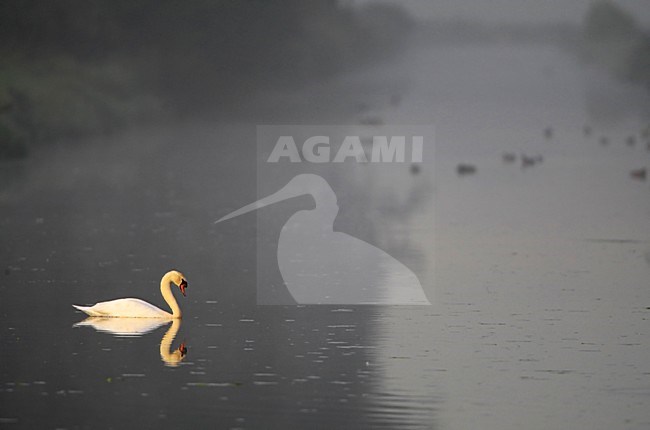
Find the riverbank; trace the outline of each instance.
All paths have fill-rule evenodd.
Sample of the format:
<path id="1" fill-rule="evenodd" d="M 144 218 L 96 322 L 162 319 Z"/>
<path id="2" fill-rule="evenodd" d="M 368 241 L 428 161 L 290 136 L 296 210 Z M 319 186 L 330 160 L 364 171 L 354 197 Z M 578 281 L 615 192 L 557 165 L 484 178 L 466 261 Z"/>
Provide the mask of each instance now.
<path id="1" fill-rule="evenodd" d="M 0 114 L 0 135 L 3 140 L 0 151 L 0 158 L 17 158 L 27 155 L 27 147 L 66 138 L 97 134 L 107 134 L 131 124 L 162 117 L 166 111 L 161 98 L 143 89 L 142 80 L 132 68 L 115 60 L 84 62 L 65 56 L 55 56 L 36 59 L 28 59 L 15 55 L 0 68 L 0 104 L 3 108 Z"/>
<path id="2" fill-rule="evenodd" d="M 208 111 L 226 112 L 261 91 L 299 88 L 304 85 L 326 79 L 368 64 L 389 59 L 403 47 L 413 24 L 410 16 L 397 6 L 369 5 L 361 7 L 330 2 L 316 3 L 304 8 L 300 3 L 259 5 L 242 2 L 179 3 L 171 1 L 158 2 L 155 6 L 144 0 L 121 4 L 97 0 L 83 3 L 21 2 L 3 2 L 0 6 L 0 55 L 3 59 L 0 69 L 0 159 L 25 157 L 32 146 L 64 139 L 111 133 L 131 125 L 196 115 Z"/>

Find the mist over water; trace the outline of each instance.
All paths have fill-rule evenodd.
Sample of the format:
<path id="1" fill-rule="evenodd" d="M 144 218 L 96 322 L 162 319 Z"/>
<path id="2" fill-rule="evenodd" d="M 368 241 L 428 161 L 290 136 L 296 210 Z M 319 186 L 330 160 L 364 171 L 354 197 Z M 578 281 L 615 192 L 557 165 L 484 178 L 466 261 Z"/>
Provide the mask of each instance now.
<path id="1" fill-rule="evenodd" d="M 26 145 L 29 153 L 0 160 L 0 339 L 0 426 L 10 428 L 186 428 L 328 428 L 645 429 L 650 424 L 648 331 L 650 256 L 648 180 L 650 99 L 640 59 L 647 22 L 636 9 L 580 8 L 569 20 L 536 19 L 521 8 L 494 25 L 469 3 L 444 3 L 449 16 L 407 15 L 419 10 L 339 2 L 221 3 L 181 7 L 168 2 L 114 6 L 98 1 L 64 7 L 43 2 L 7 2 L 2 6 L 3 52 L 10 60 L 0 67 L 2 145 Z M 285 224 L 296 212 L 313 210 L 317 203 L 311 196 L 296 197 L 214 225 L 214 221 L 277 190 L 270 179 L 286 185 L 294 171 L 259 170 L 257 125 L 336 124 L 363 135 L 395 125 L 433 125 L 436 147 L 425 146 L 423 163 L 295 164 L 295 172 L 321 175 L 336 194 L 338 210 L 332 229 L 384 251 L 415 274 L 431 306 L 318 305 L 258 305 L 260 283 L 272 294 L 287 295 L 276 251 Z M 166 308 L 158 289 L 161 276 L 173 267 L 188 276 L 187 298 L 174 291 L 184 314 L 182 321 L 148 325 L 75 325 L 86 318 L 70 306 L 133 296 Z M 67 17 L 59 27 L 6 27 L 10 15 L 15 23 L 39 23 L 53 16 Z M 360 269 L 366 278 L 391 276 Z M 616 56 L 622 46 L 629 48 L 629 57 Z"/>

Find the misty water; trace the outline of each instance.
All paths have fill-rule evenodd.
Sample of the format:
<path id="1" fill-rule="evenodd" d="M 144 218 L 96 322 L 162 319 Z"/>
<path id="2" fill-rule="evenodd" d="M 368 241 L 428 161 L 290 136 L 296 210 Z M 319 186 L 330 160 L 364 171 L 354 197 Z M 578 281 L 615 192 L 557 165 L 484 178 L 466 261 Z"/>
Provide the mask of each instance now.
<path id="1" fill-rule="evenodd" d="M 630 176 L 632 170 L 649 166 L 650 154 L 642 140 L 626 145 L 626 138 L 647 126 L 648 98 L 638 87 L 624 85 L 553 47 L 541 45 L 425 46 L 408 51 L 397 61 L 287 93 L 266 94 L 259 99 L 259 111 L 235 120 L 186 121 L 37 150 L 29 160 L 3 163 L 0 169 L 0 226 L 2 234 L 0 425 L 4 428 L 174 428 L 337 428 L 544 429 L 548 428 L 641 429 L 650 427 L 650 348 L 648 342 L 650 252 L 648 183 Z M 409 267 L 419 279 L 432 306 L 256 306 L 257 218 L 287 220 L 294 212 L 314 205 L 303 197 L 216 225 L 213 221 L 257 199 L 255 139 L 257 123 L 359 124 L 365 116 L 396 124 L 433 124 L 436 129 L 435 158 L 414 169 L 409 163 L 386 170 L 361 165 L 344 177 L 324 177 L 346 184 L 337 191 L 340 210 L 334 227 L 379 247 Z M 158 288 L 160 276 L 172 267 L 183 271 L 189 282 L 186 299 L 176 294 L 184 313 L 183 322 L 146 328 L 146 334 L 112 333 L 75 325 L 85 317 L 70 306 L 123 297 L 139 297 L 163 307 Z M 521 166 L 520 155 L 543 158 L 531 166 Z M 457 172 L 460 162 L 476 167 L 476 172 Z M 503 152 L 515 153 L 516 162 L 503 161 Z M 188 349 L 183 357 L 177 350 L 182 343 Z"/>

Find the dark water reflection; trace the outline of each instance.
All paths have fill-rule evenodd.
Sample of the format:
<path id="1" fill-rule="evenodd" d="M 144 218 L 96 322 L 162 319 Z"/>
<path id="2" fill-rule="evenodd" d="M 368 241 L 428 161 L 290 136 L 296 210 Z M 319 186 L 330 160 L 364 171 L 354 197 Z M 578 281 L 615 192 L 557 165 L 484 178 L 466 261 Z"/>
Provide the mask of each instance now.
<path id="1" fill-rule="evenodd" d="M 431 398 L 421 399 L 384 392 L 376 384 L 383 374 L 373 357 L 376 346 L 368 335 L 368 322 L 377 317 L 374 310 L 322 308 L 285 308 L 271 307 L 216 310 L 227 306 L 207 303 L 192 306 L 212 311 L 185 320 L 172 350 L 182 342 L 188 347 L 186 355 L 178 368 L 165 367 L 160 363 L 166 327 L 140 337 L 112 336 L 82 327 L 71 330 L 70 326 L 79 315 L 56 319 L 56 324 L 15 321 L 15 327 L 7 327 L 3 336 L 8 353 L 3 355 L 3 414 L 19 418 L 20 424 L 31 427 L 102 427 L 119 427 L 128 419 L 129 426 L 146 427 L 159 424 L 167 427 L 202 426 L 260 428 L 313 427 L 391 427 L 391 423 L 418 425 L 429 419 Z"/>
<path id="2" fill-rule="evenodd" d="M 0 423 L 25 428 L 167 427 L 256 428 L 648 428 L 648 288 L 647 183 L 629 179 L 629 170 L 641 167 L 646 148 L 619 144 L 631 130 L 639 130 L 645 119 L 637 113 L 610 124 L 589 116 L 580 66 L 574 60 L 547 48 L 483 47 L 416 52 L 399 64 L 281 97 L 283 113 L 240 123 L 179 124 L 37 151 L 31 160 L 4 165 L 0 171 L 1 282 Z M 247 215 L 216 226 L 214 220 L 257 199 L 255 125 L 272 119 L 281 122 L 307 121 L 307 105 L 336 89 L 347 94 L 328 108 L 350 107 L 328 117 L 320 104 L 314 111 L 320 122 L 357 121 L 354 104 L 370 93 L 385 101 L 368 108 L 389 123 L 436 123 L 436 164 L 387 174 L 360 169 L 332 180 L 348 183 L 334 227 L 387 251 L 417 273 L 432 307 L 256 306 L 256 217 Z M 157 280 L 170 268 L 182 270 L 189 280 L 188 298 L 178 298 L 185 316 L 173 341 L 160 345 L 170 326 L 163 326 L 141 336 L 118 336 L 75 325 L 85 317 L 70 306 L 132 295 L 161 306 Z M 543 155 L 544 162 L 526 170 L 500 160 L 504 151 Z M 310 201 L 298 199 L 266 213 L 279 226 Z M 183 342 L 188 350 L 175 368 L 165 365 L 160 349 L 173 353 Z M 456 176 L 458 163 L 477 164 L 476 175 Z M 408 81 L 397 107 L 389 96 Z M 594 128 L 593 139 L 583 137 L 585 122 Z M 613 144 L 603 148 L 596 140 L 606 134 Z M 542 136 L 544 128 L 555 129 L 552 142 Z"/>
<path id="3" fill-rule="evenodd" d="M 2 381 L 2 419 L 27 427 L 81 428 L 158 425 L 183 428 L 187 425 L 222 428 L 333 428 L 390 427 L 397 422 L 417 426 L 430 421 L 431 401 L 384 392 L 378 384 L 383 370 L 375 361 L 374 321 L 381 319 L 382 309 L 334 306 L 310 307 L 255 306 L 255 217 L 243 218 L 228 228 L 216 228 L 212 224 L 224 207 L 255 199 L 256 189 L 254 170 L 254 127 L 231 125 L 137 132 L 107 142 L 93 141 L 76 153 L 63 148 L 37 154 L 37 159 L 12 167 L 20 171 L 3 182 L 3 256 L 7 264 L 3 276 Z M 135 295 L 160 306 L 157 278 L 171 267 L 183 270 L 190 282 L 187 298 L 178 297 L 184 313 L 183 325 L 159 327 L 97 327 L 104 332 L 77 325 L 85 318 L 70 305 Z M 182 342 L 188 351 L 181 361 L 177 350 Z"/>

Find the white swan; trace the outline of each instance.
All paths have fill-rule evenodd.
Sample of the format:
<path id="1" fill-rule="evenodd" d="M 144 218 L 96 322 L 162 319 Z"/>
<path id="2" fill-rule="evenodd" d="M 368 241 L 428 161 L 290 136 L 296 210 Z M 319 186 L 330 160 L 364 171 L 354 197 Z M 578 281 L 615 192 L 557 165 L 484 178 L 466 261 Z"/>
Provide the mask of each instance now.
<path id="1" fill-rule="evenodd" d="M 175 269 L 166 273 L 162 278 L 160 285 L 161 294 L 171 309 L 172 313 L 167 312 L 151 304 L 136 298 L 127 298 L 98 303 L 90 307 L 74 305 L 72 306 L 91 316 L 100 317 L 152 318 L 165 319 L 179 319 L 183 316 L 178 304 L 172 293 L 170 285 L 172 283 L 179 287 L 184 297 L 188 285 L 184 276 Z"/>

